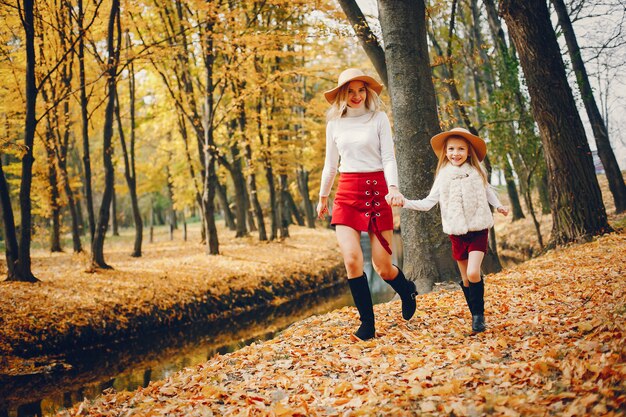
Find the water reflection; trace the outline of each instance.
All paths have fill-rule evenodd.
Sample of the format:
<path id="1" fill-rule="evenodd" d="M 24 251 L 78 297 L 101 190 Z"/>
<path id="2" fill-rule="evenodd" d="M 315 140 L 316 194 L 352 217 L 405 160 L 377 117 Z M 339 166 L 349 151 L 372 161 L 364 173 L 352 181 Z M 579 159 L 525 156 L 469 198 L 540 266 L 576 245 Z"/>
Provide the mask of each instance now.
<path id="1" fill-rule="evenodd" d="M 233 319 L 192 325 L 163 332 L 150 334 L 122 343 L 112 343 L 103 348 L 75 353 L 66 358 L 57 359 L 71 365 L 72 369 L 64 372 L 0 379 L 0 417 L 24 417 L 52 415 L 81 401 L 95 398 L 108 388 L 133 391 L 140 387 L 146 387 L 150 381 L 161 380 L 184 368 L 204 362 L 217 354 L 223 354 L 235 351 L 253 342 L 270 339 L 279 331 L 295 322 L 316 314 L 321 314 L 353 303 L 346 284 L 342 284 L 276 307 L 272 307 Z M 374 302 L 379 303 L 391 300 L 395 292 L 373 271 L 369 238 L 365 233 L 361 240 L 365 262 L 364 268 L 368 276 Z M 402 265 L 400 236 L 394 235 L 393 247 L 400 256 L 394 256 L 394 263 Z"/>

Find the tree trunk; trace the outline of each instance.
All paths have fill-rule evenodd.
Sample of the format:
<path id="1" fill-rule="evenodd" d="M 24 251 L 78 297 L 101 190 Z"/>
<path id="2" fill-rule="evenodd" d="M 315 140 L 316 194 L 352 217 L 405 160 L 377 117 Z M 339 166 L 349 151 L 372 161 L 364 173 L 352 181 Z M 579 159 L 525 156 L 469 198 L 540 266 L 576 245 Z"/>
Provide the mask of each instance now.
<path id="1" fill-rule="evenodd" d="M 363 49 L 374 66 L 384 85 L 388 85 L 387 67 L 385 61 L 385 53 L 376 36 L 371 30 L 363 13 L 355 0 L 339 0 L 339 4 L 346 15 L 355 33 L 358 38 Z"/>
<path id="2" fill-rule="evenodd" d="M 430 148 L 429 142 L 431 137 L 440 132 L 438 120 L 435 94 L 430 67 L 425 20 L 425 3 L 421 0 L 380 0 L 378 6 L 385 47 L 385 53 L 395 129 L 400 188 L 407 197 L 414 198 L 428 194 L 436 164 L 436 157 L 432 152 L 423 150 Z M 427 213 L 417 213 L 403 209 L 401 216 L 405 274 L 416 283 L 420 293 L 430 291 L 436 281 L 458 279 L 458 271 L 450 253 L 450 241 L 442 231 L 441 219 L 437 209 Z"/>
<path id="3" fill-rule="evenodd" d="M 122 147 L 124 166 L 124 173 L 130 196 L 135 230 L 135 236 L 132 257 L 142 257 L 143 225 L 138 200 L 136 178 L 135 149 L 135 132 L 136 128 L 135 117 L 135 107 L 136 95 L 134 65 L 132 60 L 128 66 L 129 74 L 129 101 L 130 123 L 130 138 L 129 149 L 127 149 L 126 144 L 123 127 L 121 121 L 119 106 L 119 101 L 116 107 L 117 111 L 118 127 L 120 139 Z M 127 50 L 132 46 L 128 29 L 125 34 Z"/>
<path id="4" fill-rule="evenodd" d="M 119 21 L 119 0 L 112 0 L 112 2 L 108 25 L 107 48 L 108 52 L 107 65 L 107 102 L 103 130 L 103 160 L 105 175 L 105 185 L 94 237 L 92 244 L 92 253 L 91 260 L 93 267 L 112 269 L 104 260 L 104 245 L 109 219 L 114 183 L 114 170 L 112 157 L 113 151 L 112 139 L 113 133 L 113 119 L 115 111 L 116 83 L 116 75 L 118 60 L 120 38 Z M 116 20 L 118 24 L 118 35 L 117 46 L 114 44 Z"/>
<path id="5" fill-rule="evenodd" d="M 227 194 L 226 187 L 222 185 L 218 180 L 216 186 L 216 193 L 220 207 L 221 207 L 226 227 L 232 231 L 236 231 L 236 224 L 229 206 Z"/>
<path id="6" fill-rule="evenodd" d="M 56 160 L 54 150 L 51 145 L 51 144 L 54 139 L 54 134 L 52 131 L 52 126 L 49 119 L 52 116 L 49 114 L 47 118 L 46 135 L 46 141 L 45 146 L 47 155 L 49 186 L 50 193 L 51 219 L 52 223 L 50 233 L 50 252 L 62 252 L 60 237 L 60 209 L 58 185 L 57 174 L 55 163 Z"/>
<path id="7" fill-rule="evenodd" d="M 267 234 L 264 219 L 262 208 L 259 201 L 256 180 L 256 174 L 252 166 L 252 150 L 249 141 L 246 141 L 245 150 L 244 148 L 247 168 L 249 172 L 248 177 L 248 187 L 249 197 L 256 220 L 258 231 L 260 241 L 267 241 Z"/>
<path id="8" fill-rule="evenodd" d="M 7 280 L 11 280 L 14 276 L 16 263 L 18 262 L 18 245 L 13 211 L 10 199 L 10 195 L 9 186 L 4 174 L 2 166 L 2 159 L 0 156 L 0 204 L 2 208 L 2 218 L 4 227 L 5 249 L 7 268 Z"/>
<path id="9" fill-rule="evenodd" d="M 285 196 L 285 202 L 289 210 L 289 214 L 296 219 L 296 223 L 300 226 L 304 226 L 304 219 L 291 193 L 288 188 L 287 175 L 284 176 L 285 186 L 284 190 Z"/>
<path id="10" fill-rule="evenodd" d="M 90 235 L 91 242 L 93 241 L 95 230 L 95 218 L 91 182 L 91 168 L 89 142 L 88 110 L 87 108 L 88 102 L 86 92 L 86 81 L 85 74 L 84 51 L 85 47 L 84 36 L 84 19 L 83 0 L 77 0 L 78 9 L 77 18 L 79 42 L 78 47 L 79 79 L 80 83 L 81 126 L 83 153 L 84 177 L 85 197 L 85 201 L 87 209 Z"/>
<path id="11" fill-rule="evenodd" d="M 593 132 L 599 157 L 604 168 L 608 182 L 610 191 L 612 193 L 616 208 L 616 213 L 620 213 L 626 210 L 626 186 L 614 153 L 612 149 L 607 128 L 597 105 L 577 40 L 564 0 L 551 0 L 558 15 L 558 20 L 564 35 L 581 95 Z"/>
<path id="12" fill-rule="evenodd" d="M 549 181 L 547 172 L 544 169 L 539 179 L 537 187 L 542 208 L 542 214 L 546 214 L 546 215 L 551 213 L 550 201 L 549 192 Z"/>
<path id="13" fill-rule="evenodd" d="M 309 172 L 302 166 L 298 166 L 296 176 L 297 174 L 297 182 L 299 191 L 302 198 L 305 212 L 306 220 L 307 227 L 311 228 L 315 228 L 315 210 L 311 201 L 309 194 L 309 186 L 308 182 L 309 178 Z"/>
<path id="14" fill-rule="evenodd" d="M 511 206 L 512 214 L 512 221 L 516 221 L 525 217 L 520 203 L 519 196 L 513 175 L 513 171 L 511 165 L 506 156 L 505 155 L 504 162 L 504 174 L 509 201 Z"/>
<path id="15" fill-rule="evenodd" d="M 111 215 L 112 231 L 112 235 L 115 236 L 119 236 L 119 231 L 117 215 L 116 192 L 115 184 L 115 180 L 114 179 L 114 183 L 111 204 Z"/>
<path id="16" fill-rule="evenodd" d="M 26 58 L 26 72 L 25 91 L 26 101 L 24 143 L 24 153 L 22 159 L 22 171 L 20 189 L 20 203 L 21 221 L 18 251 L 18 260 L 13 273 L 8 279 L 12 281 L 37 282 L 38 280 L 32 273 L 30 251 L 31 244 L 32 210 L 31 196 L 32 176 L 32 168 L 34 160 L 33 151 L 34 139 L 37 121 L 36 116 L 36 102 L 38 93 L 35 76 L 35 70 L 36 62 L 34 42 L 34 0 L 23 0 L 22 21 L 25 32 Z"/>
<path id="17" fill-rule="evenodd" d="M 278 204 L 277 202 L 278 211 L 277 216 L 279 220 L 279 237 L 282 239 L 289 237 L 289 226 L 291 218 L 290 209 L 287 196 L 288 192 L 287 187 L 287 176 L 283 174 L 279 174 L 279 183 Z"/>
<path id="18" fill-rule="evenodd" d="M 247 226 L 246 219 L 247 215 L 246 194 L 246 182 L 242 170 L 242 166 L 239 147 L 238 143 L 233 143 L 230 148 L 232 158 L 231 171 L 230 171 L 235 191 L 236 215 L 236 237 L 245 237 L 247 234 Z"/>
<path id="19" fill-rule="evenodd" d="M 213 67 L 215 60 L 215 52 L 213 46 L 213 22 L 210 17 L 203 32 L 204 40 L 204 56 L 206 72 L 206 85 L 205 98 L 206 108 L 203 144 L 204 148 L 201 152 L 204 156 L 204 170 L 205 174 L 203 190 L 204 216 L 207 246 L 207 250 L 209 254 L 215 255 L 219 254 L 219 244 L 214 215 L 215 208 L 214 203 L 217 180 L 214 151 L 215 145 L 213 135 L 214 132 L 213 127 L 214 105 L 213 95 L 214 91 L 213 76 Z"/>
<path id="20" fill-rule="evenodd" d="M 549 174 L 550 196 L 553 218 L 552 241 L 556 244 L 564 244 L 611 231 L 607 218 L 582 122 L 579 116 L 571 90 L 568 84 L 563 62 L 546 3 L 541 0 L 501 0 L 500 12 L 506 22 L 517 51 L 530 94 L 532 111 L 540 131 Z"/>
<path id="21" fill-rule="evenodd" d="M 270 240 L 274 240 L 278 238 L 278 233 L 279 223 L 277 198 L 273 173 L 273 169 L 270 161 L 265 161 L 265 173 L 269 194 L 270 216 L 271 220 L 270 233 Z"/>

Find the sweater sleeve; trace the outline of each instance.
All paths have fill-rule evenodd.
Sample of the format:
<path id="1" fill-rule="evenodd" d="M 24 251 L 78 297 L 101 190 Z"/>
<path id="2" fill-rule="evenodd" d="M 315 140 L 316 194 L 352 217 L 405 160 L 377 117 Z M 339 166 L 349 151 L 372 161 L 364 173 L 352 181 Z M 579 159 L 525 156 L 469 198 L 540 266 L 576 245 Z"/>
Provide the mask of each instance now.
<path id="1" fill-rule="evenodd" d="M 324 197 L 328 196 L 332 187 L 337 170 L 339 159 L 339 154 L 337 146 L 333 138 L 332 129 L 333 124 L 329 122 L 326 128 L 326 139 L 325 160 L 321 178 L 320 192 L 320 196 Z"/>
<path id="2" fill-rule="evenodd" d="M 387 182 L 387 186 L 394 186 L 398 187 L 399 183 L 398 179 L 397 164 L 395 156 L 393 138 L 390 124 L 387 114 L 381 111 L 381 120 L 378 127 L 379 131 L 381 159 L 386 182 Z"/>
<path id="3" fill-rule="evenodd" d="M 496 209 L 502 206 L 502 204 L 499 200 L 495 192 L 489 183 L 486 188 L 486 192 L 488 203 Z"/>
<path id="4" fill-rule="evenodd" d="M 436 180 L 428 196 L 421 200 L 405 200 L 403 207 L 404 208 L 421 211 L 427 211 L 434 207 L 439 201 L 440 193 L 439 185 Z"/>

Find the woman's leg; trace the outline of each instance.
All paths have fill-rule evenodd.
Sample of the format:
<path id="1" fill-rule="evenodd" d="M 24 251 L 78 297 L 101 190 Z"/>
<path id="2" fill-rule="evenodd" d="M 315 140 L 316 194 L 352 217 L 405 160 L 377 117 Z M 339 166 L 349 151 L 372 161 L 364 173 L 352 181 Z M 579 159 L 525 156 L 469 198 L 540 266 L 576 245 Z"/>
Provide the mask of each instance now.
<path id="1" fill-rule="evenodd" d="M 372 252 L 372 263 L 376 271 L 386 283 L 390 285 L 398 294 L 402 301 L 402 314 L 404 319 L 408 320 L 414 315 L 416 308 L 416 303 L 415 298 L 417 294 L 415 283 L 407 280 L 403 273 L 399 268 L 392 264 L 392 258 L 382 245 L 374 233 L 369 232 Z M 393 230 L 381 231 L 381 233 L 387 242 L 392 242 Z"/>
<path id="2" fill-rule="evenodd" d="M 336 225 L 336 236 L 343 257 L 344 263 L 347 273 L 348 279 L 357 278 L 363 276 L 363 255 L 360 243 L 360 232 L 348 226 L 342 225 Z"/>
<path id="3" fill-rule="evenodd" d="M 336 234 L 343 257 L 347 273 L 349 285 L 353 299 L 359 313 L 361 325 L 353 335 L 362 340 L 366 340 L 375 337 L 375 321 L 374 317 L 373 304 L 366 275 L 363 271 L 363 256 L 360 244 L 360 232 L 347 226 L 341 225 L 336 225 Z"/>

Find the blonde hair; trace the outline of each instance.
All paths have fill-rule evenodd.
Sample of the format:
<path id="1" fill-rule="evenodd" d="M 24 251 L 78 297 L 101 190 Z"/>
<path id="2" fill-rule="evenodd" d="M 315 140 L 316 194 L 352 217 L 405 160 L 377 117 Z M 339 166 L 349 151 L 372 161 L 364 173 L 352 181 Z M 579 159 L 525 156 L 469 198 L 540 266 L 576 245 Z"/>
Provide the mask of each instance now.
<path id="1" fill-rule="evenodd" d="M 485 184 L 489 183 L 488 179 L 487 174 L 480 163 L 478 157 L 474 148 L 470 142 L 464 138 L 460 136 L 450 136 L 445 140 L 444 145 L 440 154 L 438 157 L 438 162 L 435 175 L 437 176 L 441 168 L 450 163 L 446 155 L 447 144 L 450 139 L 462 139 L 468 146 L 468 157 L 465 163 L 470 163 L 479 173 L 483 180 Z"/>
<path id="2" fill-rule="evenodd" d="M 326 117 L 327 121 L 340 118 L 347 112 L 348 102 L 348 91 L 350 82 L 341 86 L 333 102 L 327 112 Z M 382 102 L 379 96 L 368 84 L 364 82 L 367 94 L 366 95 L 365 107 L 371 111 L 375 112 L 382 109 Z"/>

